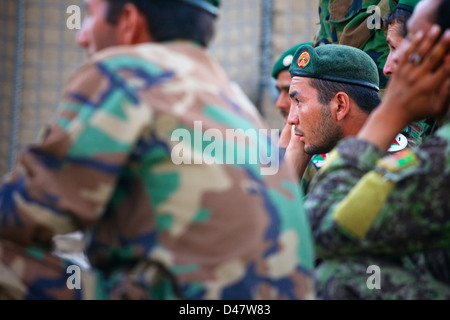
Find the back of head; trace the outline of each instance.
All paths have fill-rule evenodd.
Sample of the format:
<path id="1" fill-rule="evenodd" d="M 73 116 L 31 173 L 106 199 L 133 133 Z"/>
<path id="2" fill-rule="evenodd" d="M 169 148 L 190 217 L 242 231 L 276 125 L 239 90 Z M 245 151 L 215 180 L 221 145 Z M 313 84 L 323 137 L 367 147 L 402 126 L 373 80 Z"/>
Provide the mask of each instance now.
<path id="1" fill-rule="evenodd" d="M 311 45 L 304 45 L 299 47 L 294 55 L 294 59 L 289 70 L 291 77 L 297 76 L 311 78 L 311 85 L 318 90 L 320 102 L 326 105 L 336 93 L 341 91 L 346 93 L 357 105 L 360 109 L 367 113 L 371 112 L 380 102 L 380 98 L 378 94 L 379 88 L 379 76 L 377 66 L 371 57 L 366 53 L 360 49 L 350 46 L 335 44 L 328 44 L 313 48 Z"/>
<path id="2" fill-rule="evenodd" d="M 220 0 L 107 0 L 109 3 L 109 9 L 107 13 L 107 20 L 111 23 L 115 24 L 125 4 L 130 3 L 134 4 L 146 19 L 149 28 L 149 32 L 156 41 L 161 42 L 176 40 L 187 40 L 195 42 L 205 47 L 208 46 L 214 35 L 216 18 L 219 12 Z"/>

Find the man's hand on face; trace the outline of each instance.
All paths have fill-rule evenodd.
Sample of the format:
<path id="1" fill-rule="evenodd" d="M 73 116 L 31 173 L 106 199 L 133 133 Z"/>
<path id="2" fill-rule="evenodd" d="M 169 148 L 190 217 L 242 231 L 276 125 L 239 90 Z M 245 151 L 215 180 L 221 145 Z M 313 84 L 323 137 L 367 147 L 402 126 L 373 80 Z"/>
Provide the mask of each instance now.
<path id="1" fill-rule="evenodd" d="M 406 43 L 407 47 L 405 54 L 401 57 L 398 69 L 390 81 L 388 87 L 384 100 L 387 103 L 381 105 L 388 109 L 392 116 L 398 117 L 403 120 L 405 125 L 413 121 L 430 117 L 436 117 L 446 113 L 448 106 L 448 101 L 450 81 L 450 31 L 448 30 L 441 36 L 441 29 L 436 24 L 425 34 L 420 32 L 415 35 L 410 43 Z"/>
<path id="2" fill-rule="evenodd" d="M 286 124 L 285 128 L 283 129 L 282 136 L 284 131 L 289 132 L 290 139 L 286 149 L 285 157 L 288 162 L 290 162 L 294 169 L 298 178 L 301 179 L 306 169 L 306 168 L 312 157 L 311 155 L 305 153 L 304 148 L 304 142 L 300 140 L 298 136 L 295 133 L 295 127 L 292 125 Z"/>
<path id="3" fill-rule="evenodd" d="M 450 29 L 442 35 L 439 26 L 435 25 L 426 33 L 419 31 L 412 37 L 412 41 L 403 41 L 401 46 L 405 45 L 404 53 L 399 62 L 398 69 L 389 82 L 382 103 L 372 113 L 363 127 L 358 134 L 358 138 L 370 142 L 385 152 L 397 134 L 408 124 L 416 120 L 441 117 L 448 112 L 450 91 Z"/>

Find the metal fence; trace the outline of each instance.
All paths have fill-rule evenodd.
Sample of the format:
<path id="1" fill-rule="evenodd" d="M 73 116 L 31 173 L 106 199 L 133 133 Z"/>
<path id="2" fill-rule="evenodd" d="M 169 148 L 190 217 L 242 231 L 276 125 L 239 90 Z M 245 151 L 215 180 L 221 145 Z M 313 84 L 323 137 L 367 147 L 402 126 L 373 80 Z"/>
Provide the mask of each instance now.
<path id="1" fill-rule="evenodd" d="M 70 30 L 66 23 L 71 14 L 66 11 L 73 4 L 83 9 L 83 0 L 0 0 L 0 170 L 0 176 L 12 169 L 19 150 L 34 140 L 40 129 L 52 117 L 65 82 L 72 73 L 86 58 L 84 52 L 74 44 L 77 30 Z M 281 52 L 298 42 L 311 41 L 318 21 L 317 1 L 299 0 L 223 0 L 216 36 L 210 49 L 225 69 L 231 79 L 237 82 L 271 124 L 276 125 L 281 121 L 274 109 L 273 79 L 269 76 L 274 61 Z"/>

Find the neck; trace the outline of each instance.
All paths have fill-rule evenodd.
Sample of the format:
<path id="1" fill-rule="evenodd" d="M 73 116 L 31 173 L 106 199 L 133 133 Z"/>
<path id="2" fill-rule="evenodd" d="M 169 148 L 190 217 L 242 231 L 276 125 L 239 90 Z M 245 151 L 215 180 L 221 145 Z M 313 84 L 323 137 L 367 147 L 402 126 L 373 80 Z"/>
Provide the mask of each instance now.
<path id="1" fill-rule="evenodd" d="M 369 114 L 366 113 L 359 110 L 356 112 L 354 112 L 350 114 L 345 118 L 343 126 L 343 131 L 344 137 L 356 136 L 366 121 L 369 115 Z"/>

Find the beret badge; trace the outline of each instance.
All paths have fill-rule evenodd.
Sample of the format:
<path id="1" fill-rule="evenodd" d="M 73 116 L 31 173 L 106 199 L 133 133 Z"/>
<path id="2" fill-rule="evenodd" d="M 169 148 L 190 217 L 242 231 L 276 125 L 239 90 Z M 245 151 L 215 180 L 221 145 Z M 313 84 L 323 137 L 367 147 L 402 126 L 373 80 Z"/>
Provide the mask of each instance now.
<path id="1" fill-rule="evenodd" d="M 285 67 L 289 67 L 292 62 L 293 58 L 293 55 L 290 55 L 286 56 L 283 60 L 283 64 Z"/>
<path id="2" fill-rule="evenodd" d="M 299 68 L 304 68 L 309 64 L 310 60 L 310 55 L 308 51 L 306 50 L 302 52 L 302 53 L 299 57 L 297 64 Z"/>

